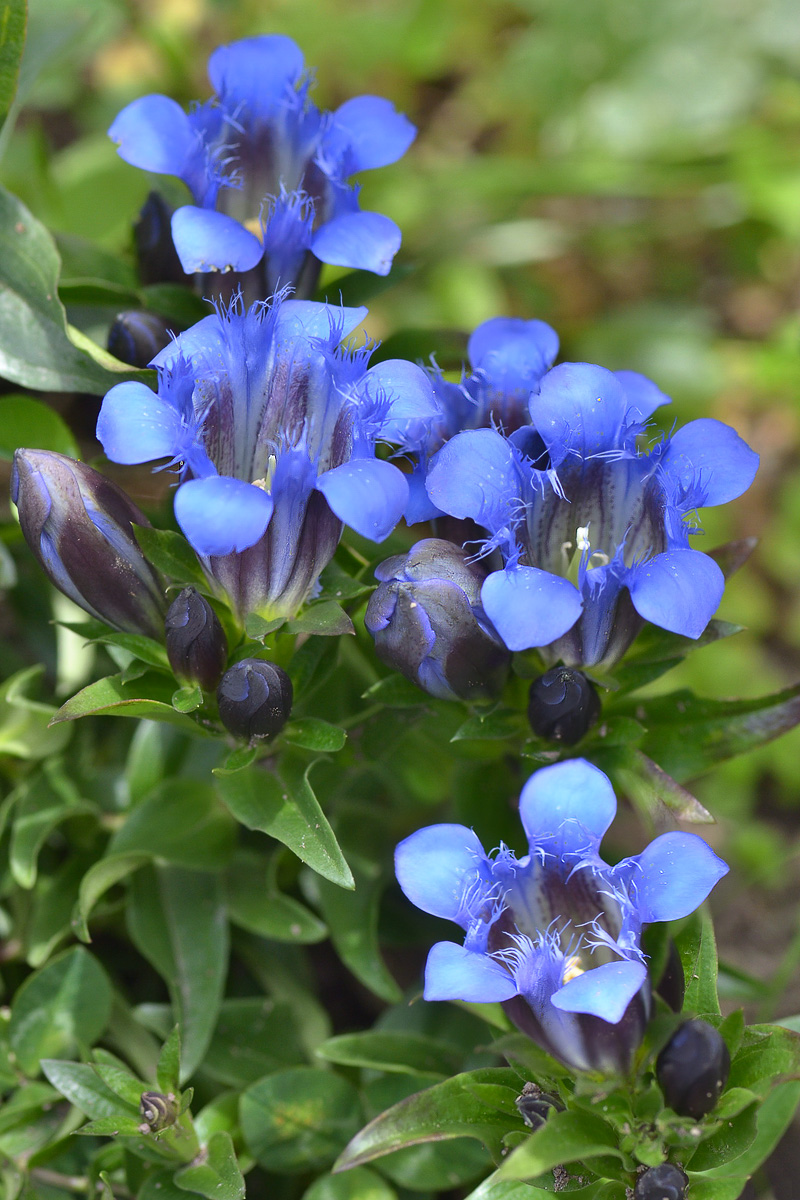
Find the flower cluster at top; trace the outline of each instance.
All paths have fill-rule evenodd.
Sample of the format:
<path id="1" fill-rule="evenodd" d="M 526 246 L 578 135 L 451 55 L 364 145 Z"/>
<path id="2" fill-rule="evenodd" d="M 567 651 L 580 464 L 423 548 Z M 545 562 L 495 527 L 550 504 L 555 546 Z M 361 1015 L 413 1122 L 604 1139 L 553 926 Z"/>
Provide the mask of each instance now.
<path id="1" fill-rule="evenodd" d="M 465 932 L 464 944 L 444 940 L 432 946 L 426 965 L 424 995 L 427 1000 L 502 1002 L 518 1027 L 559 1059 L 578 1069 L 625 1072 L 642 1037 L 651 1007 L 650 984 L 640 938 L 646 923 L 683 918 L 699 906 L 728 868 L 698 835 L 681 832 L 661 834 L 641 853 L 610 867 L 599 855 L 600 842 L 616 814 L 616 800 L 608 777 L 585 760 L 573 759 L 540 769 L 527 780 L 520 797 L 520 813 L 529 851 L 520 859 L 504 844 L 490 858 L 472 830 L 457 824 L 431 825 L 412 834 L 396 847 L 396 874 L 404 894 L 422 911 L 456 922 Z"/>
<path id="2" fill-rule="evenodd" d="M 215 96 L 186 113 L 171 97 L 155 94 L 136 99 L 118 114 L 109 131 L 123 159 L 144 170 L 177 176 L 189 187 L 194 203 L 179 207 L 172 216 L 172 237 L 185 272 L 247 272 L 259 266 L 262 299 L 288 283 L 310 295 L 320 262 L 387 274 L 401 242 L 400 230 L 386 215 L 359 210 L 358 189 L 347 182 L 354 173 L 391 164 L 403 155 L 415 137 L 416 128 L 385 99 L 369 95 L 349 99 L 334 112 L 321 112 L 309 99 L 310 80 L 299 47 L 285 35 L 263 35 L 216 48 L 207 69 Z"/>
<path id="3" fill-rule="evenodd" d="M 621 657 L 645 621 L 686 637 L 698 639 L 718 606 L 725 583 L 715 560 L 689 546 L 697 508 L 721 504 L 742 494 L 753 480 L 759 458 L 732 429 L 715 419 L 697 419 L 669 435 L 647 436 L 649 419 L 659 405 L 670 402 L 649 379 L 633 371 L 613 372 L 588 363 L 563 363 L 551 368 L 559 343 L 554 331 L 542 322 L 498 317 L 476 330 L 468 345 L 473 369 L 458 386 L 433 376 L 443 413 L 417 445 L 406 518 L 411 522 L 447 515 L 465 522 L 462 540 L 492 567 L 481 589 L 482 609 L 510 651 L 539 647 L 546 662 L 609 668 Z"/>
<path id="4" fill-rule="evenodd" d="M 380 542 L 395 528 L 408 501 L 408 479 L 397 466 L 374 456 L 378 441 L 401 445 L 417 439 L 438 408 L 430 380 L 422 368 L 403 360 L 387 360 L 369 369 L 370 345 L 355 349 L 341 343 L 363 319 L 367 310 L 276 297 L 270 302 L 222 307 L 181 335 L 155 357 L 159 377 L 158 394 L 137 381 L 118 384 L 104 397 L 96 433 L 111 461 L 132 464 L 161 459 L 178 468 L 182 480 L 175 494 L 175 514 L 182 531 L 241 617 L 253 611 L 269 618 L 293 615 L 310 594 L 322 569 L 334 554 L 344 523 L 363 536 Z"/>

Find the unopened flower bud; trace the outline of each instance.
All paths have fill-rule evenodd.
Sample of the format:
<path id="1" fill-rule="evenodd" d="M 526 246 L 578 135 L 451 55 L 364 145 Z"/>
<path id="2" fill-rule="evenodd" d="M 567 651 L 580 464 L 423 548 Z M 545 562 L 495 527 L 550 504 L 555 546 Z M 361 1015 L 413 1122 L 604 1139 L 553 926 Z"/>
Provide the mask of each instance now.
<path id="1" fill-rule="evenodd" d="M 43 450 L 21 449 L 15 452 L 11 491 L 26 541 L 53 584 L 91 615 L 118 630 L 162 638 L 166 599 L 158 576 L 144 556 L 134 536 L 132 525 L 150 525 L 145 516 L 122 490 L 91 467 L 60 454 Z"/>
<path id="2" fill-rule="evenodd" d="M 541 738 L 570 745 L 577 743 L 597 720 L 601 710 L 600 700 L 594 686 L 582 672 L 567 667 L 554 667 L 533 681 L 529 694 L 528 716 L 533 731 Z"/>
<path id="3" fill-rule="evenodd" d="M 140 279 L 143 284 L 174 283 L 186 284 L 188 280 L 182 266 L 173 242 L 171 227 L 172 208 L 157 191 L 151 191 L 141 210 L 134 228 L 134 239 Z"/>
<path id="4" fill-rule="evenodd" d="M 177 1121 L 179 1114 L 179 1108 L 177 1098 L 173 1093 L 165 1094 L 154 1092 L 145 1092 L 141 1094 L 139 1110 L 148 1131 L 158 1132 L 172 1125 Z"/>
<path id="5" fill-rule="evenodd" d="M 545 1122 L 549 1114 L 553 1109 L 563 1111 L 564 1106 L 557 1096 L 544 1092 L 537 1084 L 528 1081 L 524 1086 L 521 1094 L 515 1098 L 515 1104 L 525 1125 L 534 1130 L 539 1129 Z"/>
<path id="6" fill-rule="evenodd" d="M 127 311 L 117 315 L 110 328 L 107 340 L 107 349 L 119 360 L 138 368 L 145 368 L 152 360 L 171 340 L 170 328 L 161 316 L 145 311 Z"/>
<path id="7" fill-rule="evenodd" d="M 699 1019 L 692 1019 L 681 1025 L 658 1056 L 656 1067 L 656 1074 L 667 1104 L 678 1114 L 698 1120 L 708 1114 L 715 1106 L 727 1082 L 730 1069 L 730 1056 L 727 1045 L 719 1032 L 711 1025 Z"/>
<path id="8" fill-rule="evenodd" d="M 639 1176 L 634 1191 L 634 1200 L 684 1200 L 689 1182 L 688 1178 L 680 1166 L 670 1163 L 663 1163 L 657 1166 L 649 1168 Z"/>
<path id="9" fill-rule="evenodd" d="M 381 584 L 371 598 L 366 611 L 365 624 L 374 639 L 378 657 L 434 696 L 447 699 L 458 698 L 471 699 L 494 694 L 503 686 L 511 657 L 483 613 L 479 593 L 486 574 L 459 546 L 434 537 L 419 541 L 406 555 L 398 555 L 384 561 L 375 572 Z"/>
<path id="10" fill-rule="evenodd" d="M 212 690 L 219 682 L 227 661 L 228 646 L 226 637 L 219 620 L 209 602 L 193 587 L 184 588 L 171 604 L 165 617 L 166 647 L 169 663 L 176 677 L 183 682 L 200 685 L 206 691 Z"/>
<path id="11" fill-rule="evenodd" d="M 291 712 L 293 692 L 290 678 L 278 665 L 259 659 L 243 659 L 228 669 L 223 676 L 217 689 L 217 696 L 220 718 L 226 729 L 237 737 L 250 742 L 276 735 L 283 728 Z"/>

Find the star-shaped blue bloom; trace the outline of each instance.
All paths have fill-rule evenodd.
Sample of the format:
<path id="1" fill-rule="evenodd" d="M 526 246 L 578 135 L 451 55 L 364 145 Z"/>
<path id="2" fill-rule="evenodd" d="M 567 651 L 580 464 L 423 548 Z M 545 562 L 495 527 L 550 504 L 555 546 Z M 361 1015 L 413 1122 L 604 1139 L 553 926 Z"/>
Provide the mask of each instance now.
<path id="1" fill-rule="evenodd" d="M 513 1020 L 543 1047 L 569 1065 L 583 1070 L 624 1071 L 641 1039 L 650 1008 L 650 989 L 640 939 L 644 924 L 683 918 L 701 903 L 728 868 L 699 836 L 675 831 L 656 838 L 643 853 L 609 867 L 599 855 L 600 841 L 616 814 L 616 799 L 607 776 L 589 763 L 578 758 L 546 767 L 530 776 L 520 797 L 520 815 L 528 843 L 528 854 L 519 859 L 504 845 L 491 858 L 471 829 L 453 823 L 423 827 L 399 844 L 395 857 L 396 874 L 404 894 L 422 911 L 456 922 L 465 932 L 464 943 L 445 941 L 433 945 L 425 967 L 425 999 L 504 1003 Z"/>
<path id="2" fill-rule="evenodd" d="M 333 112 L 321 112 L 309 99 L 310 82 L 299 47 L 285 35 L 262 35 L 219 47 L 210 57 L 208 71 L 215 96 L 186 113 L 172 98 L 156 94 L 135 100 L 119 113 L 108 131 L 124 160 L 145 170 L 180 177 L 191 191 L 194 203 L 177 208 L 172 218 L 173 240 L 185 272 L 248 272 L 260 264 L 263 271 L 262 297 L 287 284 L 297 285 L 308 273 L 309 260 L 388 274 L 402 237 L 396 224 L 383 214 L 359 210 L 358 189 L 348 182 L 352 175 L 392 163 L 403 155 L 416 135 L 415 127 L 384 98 L 368 95 L 351 98 Z"/>

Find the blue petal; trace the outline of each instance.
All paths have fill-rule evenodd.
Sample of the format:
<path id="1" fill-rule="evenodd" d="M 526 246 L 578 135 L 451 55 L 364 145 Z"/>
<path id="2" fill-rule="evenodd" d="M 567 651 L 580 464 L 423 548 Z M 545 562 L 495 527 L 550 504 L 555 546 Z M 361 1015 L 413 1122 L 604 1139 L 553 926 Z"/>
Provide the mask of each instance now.
<path id="1" fill-rule="evenodd" d="M 323 473 L 317 481 L 317 488 L 324 496 L 335 515 L 362 536 L 378 542 L 384 540 L 395 528 L 402 516 L 408 500 L 408 484 L 402 472 L 392 464 L 383 460 L 358 458 Z"/>
<path id="2" fill-rule="evenodd" d="M 305 300 L 287 300 L 281 304 L 277 314 L 275 329 L 276 340 L 288 340 L 298 338 L 317 338 L 330 339 L 333 330 L 339 332 L 341 339 L 345 338 L 367 317 L 368 309 L 364 306 L 346 307 Z"/>
<path id="3" fill-rule="evenodd" d="M 644 923 L 680 919 L 692 913 L 706 898 L 714 886 L 728 871 L 728 867 L 698 835 L 684 832 L 670 832 L 655 839 L 645 850 L 633 860 L 639 868 L 631 877 L 636 897 L 639 917 Z"/>
<path id="4" fill-rule="evenodd" d="M 635 608 L 644 619 L 671 632 L 695 639 L 701 635 L 720 603 L 724 589 L 724 576 L 719 566 L 708 556 L 692 549 L 676 549 L 665 552 L 634 568 L 629 577 L 630 595 Z"/>
<path id="5" fill-rule="evenodd" d="M 239 222 L 223 213 L 193 206 L 184 206 L 174 212 L 171 221 L 173 241 L 184 270 L 188 273 L 215 271 L 246 271 L 255 266 L 263 257 L 263 246 L 259 239 L 242 226 Z"/>
<path id="6" fill-rule="evenodd" d="M 616 961 L 591 969 L 578 976 L 565 985 L 551 997 L 552 1004 L 561 1011 L 594 1015 L 616 1025 L 622 1018 L 629 1004 L 644 983 L 647 975 L 646 967 L 639 961 Z"/>
<path id="7" fill-rule="evenodd" d="M 573 759 L 539 769 L 527 780 L 520 797 L 520 817 L 531 848 L 543 837 L 562 836 L 564 851 L 574 850 L 586 843 L 584 830 L 594 837 L 595 850 L 616 815 L 617 803 L 611 783 L 603 772 L 584 759 Z"/>
<path id="8" fill-rule="evenodd" d="M 750 486 L 758 468 L 759 457 L 731 427 L 713 419 L 701 418 L 681 427 L 672 437 L 661 463 L 670 476 L 689 489 L 697 480 L 705 492 L 704 505 L 718 505 L 737 498 Z"/>
<path id="9" fill-rule="evenodd" d="M 186 481 L 177 491 L 174 504 L 176 518 L 183 532 L 197 553 L 206 556 L 217 556 L 245 550 L 256 543 L 266 530 L 273 512 L 273 501 L 267 493 L 251 484 L 224 475 Z"/>
<path id="10" fill-rule="evenodd" d="M 441 511 L 460 518 L 471 518 L 493 533 L 507 521 L 510 507 L 521 496 L 522 484 L 516 469 L 513 451 L 507 440 L 495 430 L 484 429 L 458 433 L 439 450 L 430 463 L 427 484 L 429 497 Z"/>
<path id="11" fill-rule="evenodd" d="M 415 906 L 432 915 L 459 922 L 465 891 L 479 875 L 482 867 L 486 870 L 486 855 L 476 834 L 469 828 L 456 824 L 437 824 L 416 831 L 398 845 L 395 852 L 395 872 L 401 888 L 406 896 Z"/>
<path id="12" fill-rule="evenodd" d="M 568 631 L 579 617 L 582 609 L 582 600 L 579 592 L 570 581 L 540 569 L 522 566 L 509 568 L 490 574 L 482 586 L 481 597 L 484 610 L 508 649 L 514 651 L 547 645 Z"/>
<path id="13" fill-rule="evenodd" d="M 123 464 L 137 464 L 164 458 L 173 458 L 182 451 L 184 427 L 179 412 L 142 383 L 125 382 L 116 385 L 109 391 L 103 401 L 97 423 L 97 436 L 109 460 Z"/>
<path id="14" fill-rule="evenodd" d="M 430 499 L 426 487 L 426 476 L 424 467 L 417 466 L 407 478 L 409 493 L 408 503 L 403 514 L 407 524 L 411 525 L 430 520 L 443 514 Z"/>
<path id="15" fill-rule="evenodd" d="M 543 321 L 516 318 L 497 317 L 486 321 L 476 328 L 469 340 L 468 353 L 473 369 L 482 371 L 496 387 L 511 390 L 527 387 L 531 391 L 556 357 L 559 346 L 559 338 L 555 331 Z"/>
<path id="16" fill-rule="evenodd" d="M 430 378 L 422 368 L 406 360 L 393 359 L 384 361 L 367 371 L 360 389 L 371 402 L 385 400 L 388 405 L 385 418 L 381 428 L 381 436 L 391 442 L 404 442 L 410 437 L 421 436 L 426 424 L 439 414 L 439 407 Z"/>
<path id="17" fill-rule="evenodd" d="M 311 248 L 315 256 L 323 262 L 328 264 L 367 270 L 380 275 L 387 275 L 391 268 L 393 259 L 401 244 L 401 233 L 399 227 L 389 218 L 380 213 L 356 211 L 344 213 L 321 226 L 313 238 Z"/>
<path id="18" fill-rule="evenodd" d="M 196 139 L 189 119 L 181 107 L 172 98 L 154 93 L 135 100 L 120 112 L 109 129 L 109 136 L 118 145 L 118 152 L 125 161 L 139 168 L 157 173 L 180 175 L 196 147 Z"/>
<path id="19" fill-rule="evenodd" d="M 510 999 L 517 994 L 516 984 L 507 970 L 486 955 L 470 951 L 452 942 L 441 942 L 434 945 L 428 955 L 425 974 L 424 999 L 429 1001 L 444 1000 L 459 1000 L 475 1003 L 492 1003 Z"/>
<path id="20" fill-rule="evenodd" d="M 282 35 L 260 35 L 219 47 L 211 55 L 208 66 L 209 79 L 217 94 L 223 96 L 229 105 L 241 104 L 249 116 L 268 118 L 275 108 L 299 79 L 303 70 L 303 55 L 296 43 L 289 37 Z"/>
<path id="21" fill-rule="evenodd" d="M 656 384 L 647 377 L 637 372 L 628 370 L 614 371 L 615 376 L 622 386 L 629 409 L 629 413 L 632 420 L 638 423 L 645 421 L 660 406 L 670 404 L 672 400 L 661 391 Z"/>
<path id="22" fill-rule="evenodd" d="M 178 335 L 160 351 L 151 362 L 151 366 L 171 368 L 181 355 L 194 365 L 201 361 L 204 366 L 222 369 L 226 366 L 225 352 L 226 346 L 221 319 L 216 313 L 212 313 Z"/>
<path id="23" fill-rule="evenodd" d="M 381 167 L 397 161 L 407 150 L 416 136 L 416 127 L 385 98 L 364 94 L 346 101 L 332 115 L 332 123 L 323 143 L 322 152 L 326 157 L 343 157 L 351 172 Z"/>
<path id="24" fill-rule="evenodd" d="M 539 393 L 531 396 L 530 411 L 533 423 L 550 450 L 567 446 L 581 454 L 584 458 L 621 447 L 624 442 L 624 429 L 630 422 L 626 397 L 622 386 L 613 373 L 602 367 L 584 363 L 565 363 L 555 367 L 542 378 Z"/>

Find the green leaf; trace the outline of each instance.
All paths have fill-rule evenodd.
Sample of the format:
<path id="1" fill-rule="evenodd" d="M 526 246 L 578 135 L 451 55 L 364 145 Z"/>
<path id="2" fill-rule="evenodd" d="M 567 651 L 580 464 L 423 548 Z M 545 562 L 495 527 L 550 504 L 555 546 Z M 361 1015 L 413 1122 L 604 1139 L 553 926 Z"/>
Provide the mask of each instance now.
<path id="1" fill-rule="evenodd" d="M 27 18 L 27 0 L 2 0 L 0 7 L 0 122 L 5 119 L 16 93 L 20 65 L 25 41 Z"/>
<path id="2" fill-rule="evenodd" d="M 106 1086 L 90 1065 L 50 1059 L 41 1061 L 42 1072 L 57 1091 L 88 1117 L 97 1120 L 105 1117 L 130 1116 L 130 1108 L 121 1101 L 119 1097 Z"/>
<path id="3" fill-rule="evenodd" d="M 179 1026 L 175 1026 L 164 1043 L 157 1063 L 156 1076 L 158 1088 L 163 1094 L 178 1093 L 180 1086 L 181 1039 Z"/>
<path id="4" fill-rule="evenodd" d="M 196 585 L 201 591 L 208 591 L 208 582 L 197 557 L 187 540 L 180 534 L 174 531 L 157 529 L 146 526 L 136 525 L 133 529 L 138 543 L 148 561 L 159 571 L 175 583 Z"/>
<path id="5" fill-rule="evenodd" d="M 141 1118 L 121 1115 L 103 1117 L 90 1121 L 75 1132 L 84 1136 L 141 1136 L 140 1128 Z"/>
<path id="6" fill-rule="evenodd" d="M 278 775 L 272 763 L 265 761 L 255 763 L 247 769 L 231 772 L 219 768 L 214 770 L 221 798 L 231 813 L 248 828 L 262 831 L 282 842 L 314 870 L 340 887 L 354 888 L 353 877 L 331 828 L 308 782 L 308 770 L 284 759 Z"/>
<path id="7" fill-rule="evenodd" d="M 624 1158 L 617 1144 L 617 1137 L 612 1127 L 600 1117 L 584 1111 L 576 1110 L 551 1113 L 543 1127 L 513 1152 L 500 1168 L 497 1176 L 502 1179 L 534 1179 L 556 1166 L 609 1155 Z"/>
<path id="8" fill-rule="evenodd" d="M 138 1111 L 141 1095 L 147 1088 L 146 1084 L 139 1080 L 127 1069 L 119 1065 L 108 1052 L 100 1050 L 94 1052 L 92 1065 L 99 1077 L 120 1099 Z"/>
<path id="9" fill-rule="evenodd" d="M 723 1120 L 720 1128 L 708 1138 L 704 1139 L 686 1164 L 692 1171 L 702 1172 L 728 1164 L 741 1157 L 755 1140 L 757 1129 L 757 1104 L 752 1104 L 733 1118 Z"/>
<path id="10" fill-rule="evenodd" d="M 527 1182 L 500 1179 L 496 1171 L 480 1184 L 465 1200 L 534 1200 L 538 1197 L 553 1197 L 553 1188 L 539 1188 Z M 570 1188 L 567 1194 L 571 1200 L 625 1200 L 626 1196 L 625 1184 L 615 1181 L 600 1182 L 596 1181 L 587 1187 L 574 1189 Z"/>
<path id="11" fill-rule="evenodd" d="M 609 771 L 617 788 L 628 795 L 642 812 L 657 826 L 670 819 L 669 814 L 677 820 L 701 824 L 713 823 L 714 818 L 694 796 L 638 749 L 629 746 L 622 754 L 618 754 L 609 766 Z"/>
<path id="12" fill-rule="evenodd" d="M 324 923 L 304 905 L 277 890 L 267 864 L 261 856 L 242 852 L 236 856 L 226 876 L 227 901 L 231 921 L 242 928 L 263 937 L 278 941 L 301 944 L 315 943 L 325 938 L 328 931 Z"/>
<path id="13" fill-rule="evenodd" d="M 58 754 L 65 746 L 71 734 L 65 730 L 51 728 L 50 723 L 55 711 L 53 707 L 30 698 L 28 692 L 44 672 L 44 668 L 38 665 L 21 670 L 6 680 L 0 688 L 0 755 L 5 754 L 29 760 L 38 760 Z"/>
<path id="14" fill-rule="evenodd" d="M 717 955 L 712 921 L 704 907 L 691 916 L 674 940 L 681 959 L 685 979 L 684 1012 L 701 1015 L 707 1014 L 720 1015 L 720 1010 L 716 983 L 717 977 Z"/>
<path id="15" fill-rule="evenodd" d="M 22 447 L 31 447 L 60 453 L 76 459 L 80 457 L 79 449 L 68 426 L 55 410 L 47 404 L 26 395 L 8 394 L 0 399 L 0 459 L 12 460 L 16 449 Z M 0 47 L 0 61 L 3 55 Z"/>
<path id="16" fill-rule="evenodd" d="M 791 1080 L 779 1084 L 770 1091 L 756 1113 L 757 1127 L 756 1137 L 743 1154 L 735 1160 L 733 1168 L 726 1165 L 710 1169 L 706 1176 L 695 1176 L 693 1163 L 689 1172 L 692 1187 L 691 1196 L 700 1195 L 699 1185 L 702 1179 L 717 1180 L 732 1176 L 747 1178 L 769 1157 L 795 1116 L 800 1096 L 800 1081 Z M 712 1200 L 714 1193 L 710 1191 L 706 1194 Z"/>
<path id="17" fill-rule="evenodd" d="M 20 797 L 17 802 L 9 852 L 9 860 L 13 877 L 18 885 L 27 890 L 36 884 L 38 855 L 47 838 L 61 823 L 73 817 L 96 812 L 94 805 L 59 794 L 44 775 L 40 774 L 32 779 L 29 785 L 22 785 Z"/>
<path id="18" fill-rule="evenodd" d="M 215 1030 L 203 1064 L 203 1071 L 222 1084 L 239 1089 L 251 1085 L 274 1070 L 307 1063 L 307 1054 L 298 1025 L 296 1011 L 291 1004 L 272 999 L 229 999 L 223 1003 Z"/>
<path id="19" fill-rule="evenodd" d="M 330 636 L 351 634 L 355 632 L 351 619 L 341 606 L 335 600 L 321 600 L 308 606 L 295 618 L 287 623 L 287 631 L 291 633 L 303 633 Z"/>
<path id="20" fill-rule="evenodd" d="M 237 1161 L 230 1134 L 226 1131 L 216 1131 L 201 1152 L 204 1161 L 177 1170 L 172 1180 L 178 1188 L 206 1197 L 210 1200 L 243 1200 L 245 1193 L 244 1180 Z"/>
<path id="21" fill-rule="evenodd" d="M 389 1183 L 374 1171 L 364 1167 L 360 1167 L 339 1175 L 324 1175 L 315 1180 L 304 1194 L 302 1200 L 396 1200 L 396 1193 Z"/>
<path id="22" fill-rule="evenodd" d="M 363 693 L 362 699 L 368 700 L 372 703 L 378 702 L 389 707 L 415 707 L 429 702 L 429 697 L 412 683 L 399 675 L 391 675 L 373 684 Z"/>
<path id="23" fill-rule="evenodd" d="M 138 372 L 112 358 L 82 335 L 69 329 L 58 293 L 60 259 L 52 237 L 19 200 L 0 187 L 0 376 L 13 382 L 37 390 L 63 392 L 84 392 L 101 395 L 121 380 L 149 378 L 151 373 Z"/>
<path id="24" fill-rule="evenodd" d="M 89 1048 L 101 1034 L 109 1021 L 112 997 L 110 985 L 104 970 L 85 948 L 76 946 L 64 952 L 26 980 L 17 992 L 12 1006 L 9 1032 L 10 1044 L 23 1071 L 31 1076 L 37 1074 L 41 1060 L 54 1054 L 70 1054 Z"/>
<path id="25" fill-rule="evenodd" d="M 285 741 L 296 746 L 321 753 L 338 752 L 345 745 L 347 734 L 340 727 L 318 718 L 308 717 L 292 721 L 283 729 L 282 736 Z"/>
<path id="26" fill-rule="evenodd" d="M 618 695 L 637 689 L 658 678 L 676 665 L 692 651 L 741 632 L 743 627 L 720 620 L 711 620 L 698 639 L 686 638 L 653 625 L 646 625 L 621 664 L 613 670 L 614 680 L 619 686 Z"/>
<path id="27" fill-rule="evenodd" d="M 170 671 L 165 648 L 158 642 L 153 639 L 143 635 L 123 632 L 104 633 L 94 640 L 105 644 L 118 646 L 144 662 L 166 671 Z"/>
<path id="28" fill-rule="evenodd" d="M 451 1046 L 434 1038 L 419 1034 L 376 1031 L 342 1035 L 329 1039 L 316 1049 L 316 1054 L 327 1061 L 347 1066 L 407 1074 L 423 1074 L 450 1076 L 458 1071 L 459 1059 Z"/>
<path id="29" fill-rule="evenodd" d="M 729 1081 L 729 1087 L 745 1087 L 764 1095 L 781 1076 L 800 1074 L 800 1034 L 772 1025 L 752 1025 L 747 1027 L 742 1046 L 733 1061 Z"/>
<path id="30" fill-rule="evenodd" d="M 113 836 L 107 847 L 107 854 L 116 856 L 142 854 L 177 865 L 202 870 L 215 870 L 227 866 L 233 852 L 237 828 L 229 813 L 221 803 L 212 785 L 185 778 L 167 778 L 161 782 L 147 798 L 130 811 L 125 822 Z"/>
<path id="31" fill-rule="evenodd" d="M 335 1164 L 334 1171 L 339 1171 L 368 1162 L 406 1146 L 468 1136 L 481 1141 L 498 1161 L 504 1137 L 513 1127 L 522 1128 L 514 1102 L 520 1087 L 517 1073 L 503 1068 L 488 1068 L 457 1075 L 403 1100 L 375 1118 L 352 1139 Z"/>
<path id="32" fill-rule="evenodd" d="M 361 1120 L 361 1111 L 358 1093 L 348 1081 L 328 1071 L 307 1067 L 299 1067 L 274 1073 L 256 1083 L 242 1094 L 240 1108 L 242 1134 L 248 1149 L 261 1165 L 271 1171 L 291 1174 L 315 1170 L 329 1165 L 345 1141 L 355 1132 Z"/>
<path id="33" fill-rule="evenodd" d="M 203 693 L 201 688 L 197 685 L 189 685 L 184 687 L 177 689 L 172 696 L 172 705 L 179 713 L 188 713 L 194 711 L 203 705 Z"/>
<path id="34" fill-rule="evenodd" d="M 191 1076 L 202 1060 L 217 1020 L 228 966 L 228 934 L 221 882 L 215 874 L 170 866 L 141 869 L 134 877 L 128 911 L 128 922 L 133 942 L 167 983 L 181 1032 L 182 1054 L 182 1081 Z"/>
<path id="35" fill-rule="evenodd" d="M 800 685 L 795 685 L 778 693 L 761 698 L 732 701 L 700 699 L 687 689 L 659 697 L 643 699 L 636 704 L 635 715 L 649 730 L 640 748 L 679 782 L 698 775 L 717 762 L 721 762 L 766 743 L 800 723 Z"/>
<path id="36" fill-rule="evenodd" d="M 130 682 L 125 682 L 122 673 L 98 680 L 85 687 L 63 705 L 52 718 L 51 724 L 75 720 L 90 715 L 109 715 L 133 718 L 147 718 L 172 724 L 185 731 L 204 736 L 214 736 L 191 718 L 176 711 L 171 702 L 175 685 L 169 680 L 148 675 L 145 681 L 138 678 Z"/>
<path id="37" fill-rule="evenodd" d="M 474 715 L 465 721 L 450 738 L 452 742 L 464 740 L 493 740 L 519 736 L 529 730 L 522 714 L 509 709 L 499 709 L 489 713 Z"/>
<path id="38" fill-rule="evenodd" d="M 98 860 L 85 874 L 80 885 L 78 900 L 73 918 L 73 924 L 77 936 L 83 941 L 90 942 L 87 922 L 91 912 L 97 902 L 108 889 L 131 873 L 150 861 L 150 853 L 137 853 L 114 855 Z"/>

